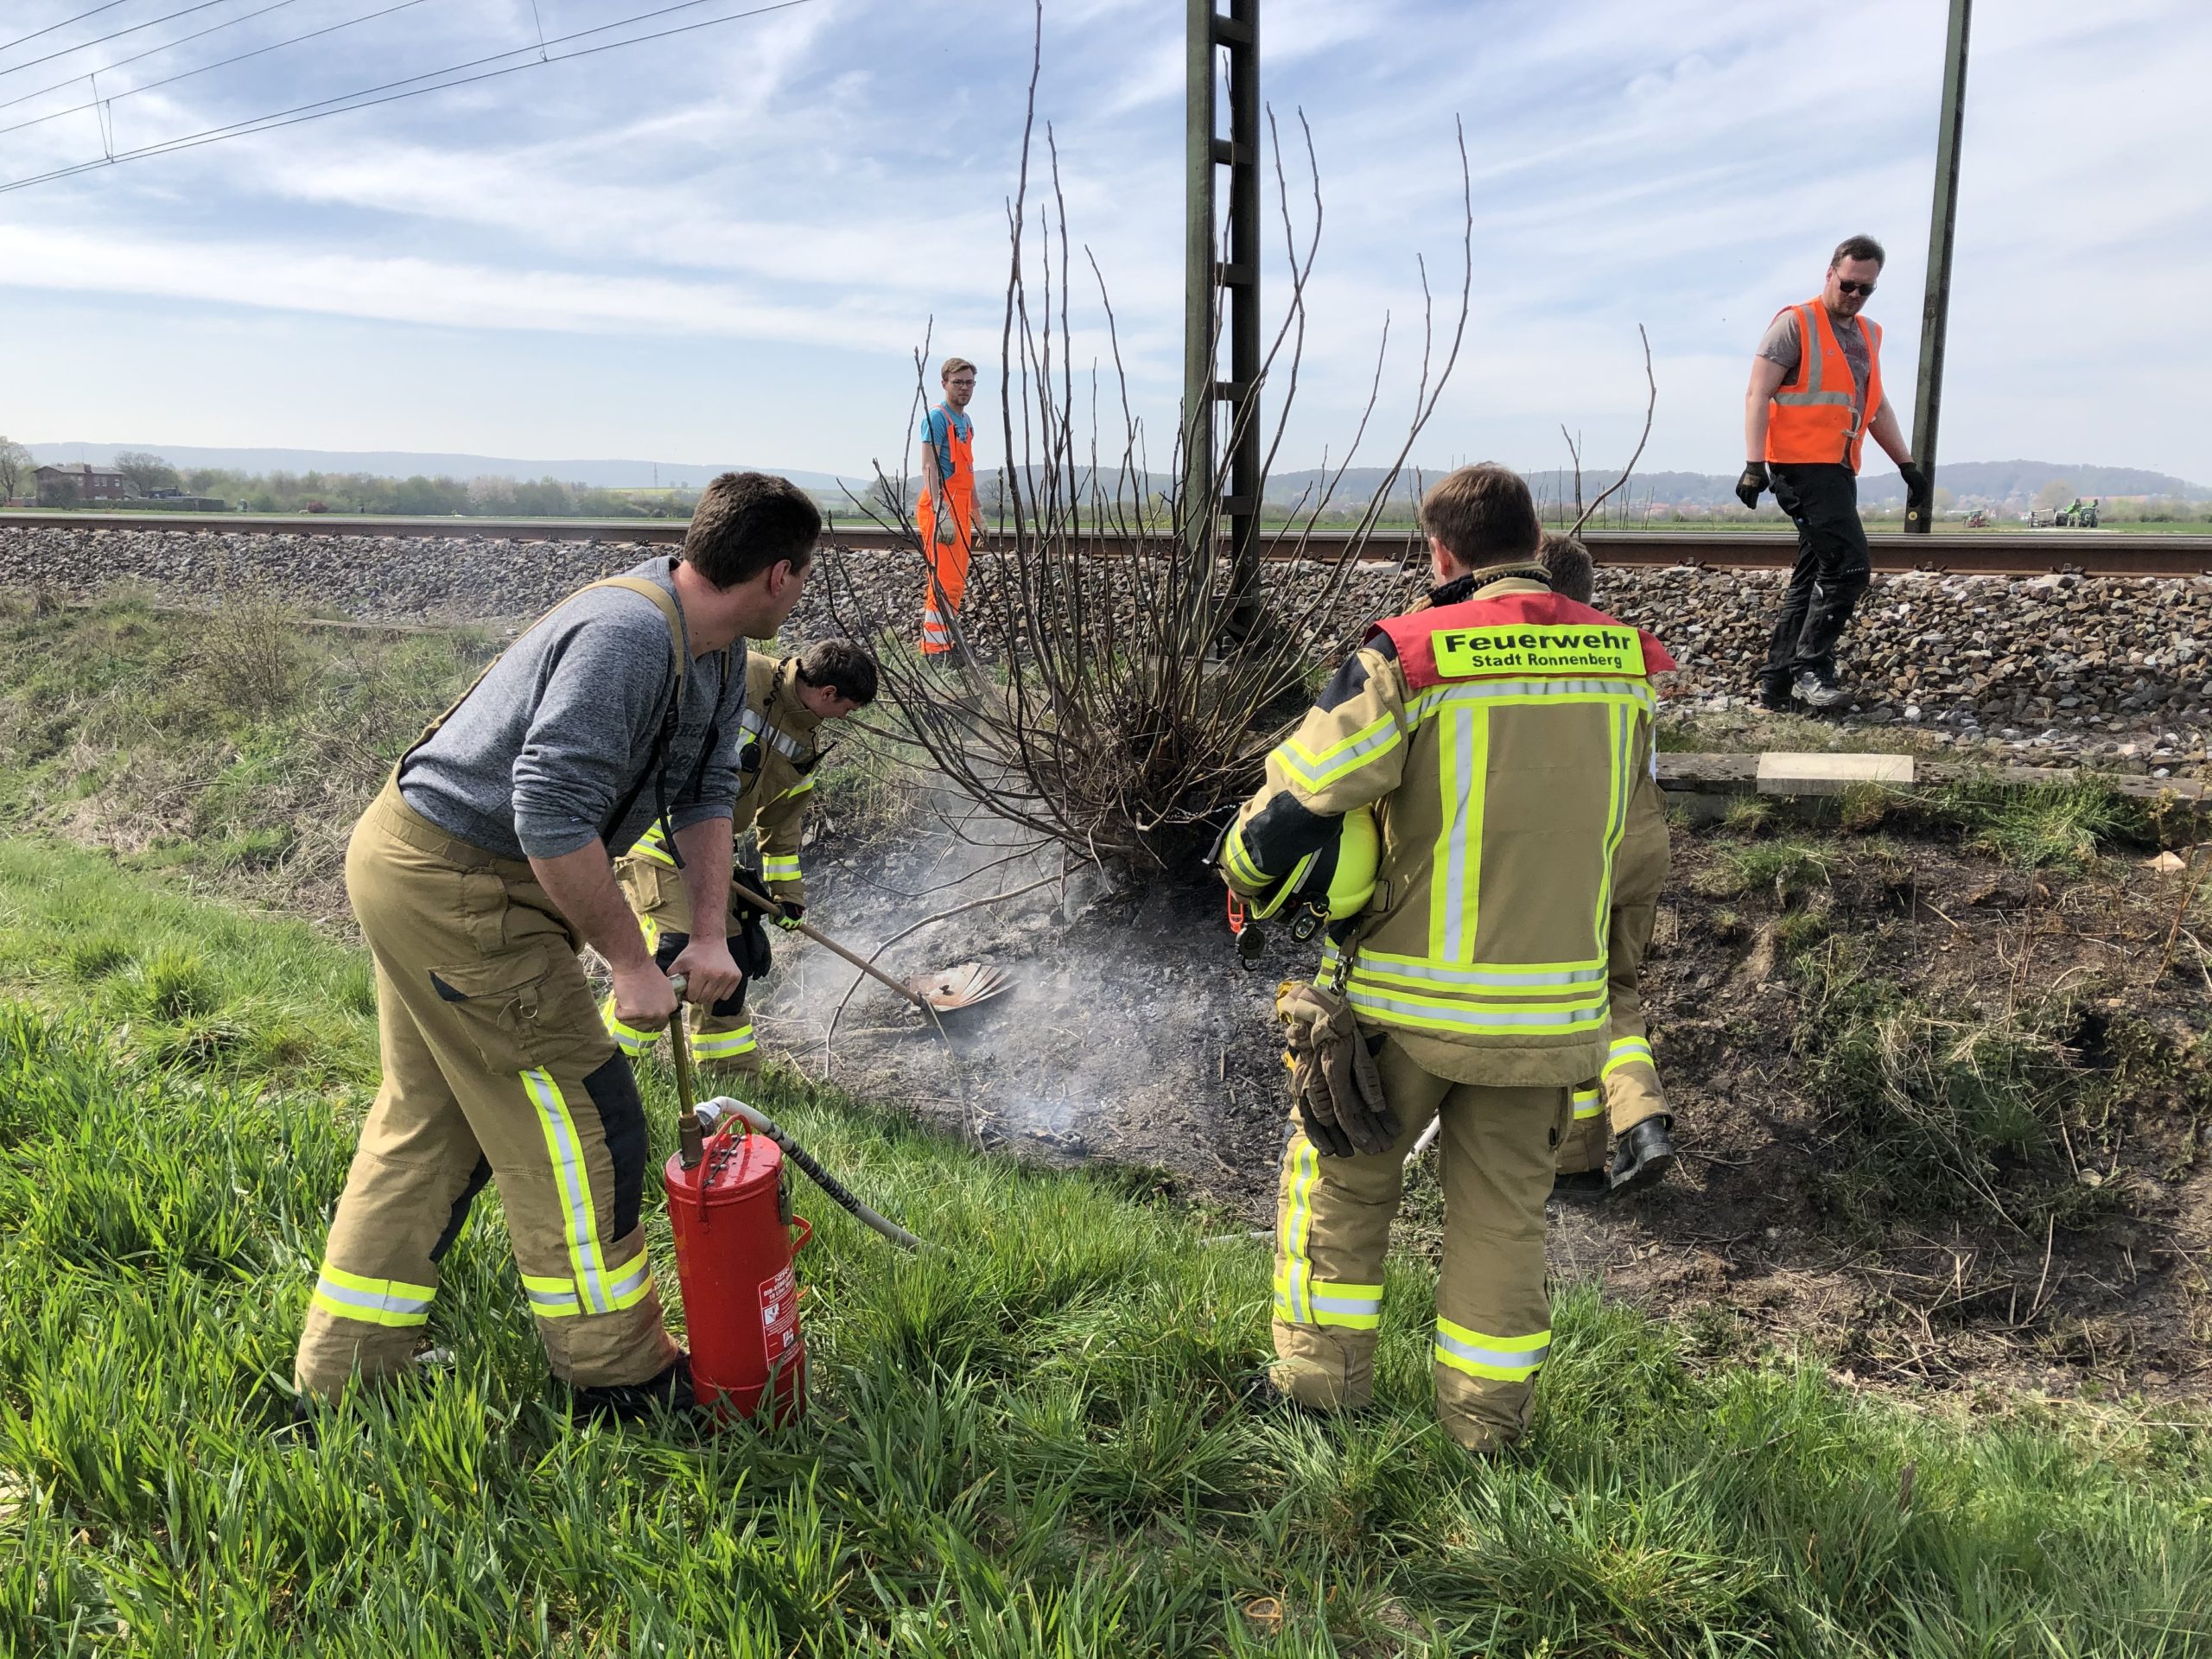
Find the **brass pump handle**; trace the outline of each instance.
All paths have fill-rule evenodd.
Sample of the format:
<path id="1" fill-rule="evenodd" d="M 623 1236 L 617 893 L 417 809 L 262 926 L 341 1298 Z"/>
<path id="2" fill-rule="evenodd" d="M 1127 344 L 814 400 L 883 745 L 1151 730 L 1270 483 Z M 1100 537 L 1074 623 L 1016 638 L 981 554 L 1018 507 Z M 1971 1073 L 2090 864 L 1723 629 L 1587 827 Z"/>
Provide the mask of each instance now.
<path id="1" fill-rule="evenodd" d="M 673 976 L 670 982 L 677 998 L 677 1006 L 669 1020 L 668 1028 L 679 1097 L 679 1157 L 682 1166 L 687 1170 L 697 1167 L 703 1157 L 703 1132 L 695 1109 L 695 1087 L 683 1003 L 689 988 L 686 976 Z"/>

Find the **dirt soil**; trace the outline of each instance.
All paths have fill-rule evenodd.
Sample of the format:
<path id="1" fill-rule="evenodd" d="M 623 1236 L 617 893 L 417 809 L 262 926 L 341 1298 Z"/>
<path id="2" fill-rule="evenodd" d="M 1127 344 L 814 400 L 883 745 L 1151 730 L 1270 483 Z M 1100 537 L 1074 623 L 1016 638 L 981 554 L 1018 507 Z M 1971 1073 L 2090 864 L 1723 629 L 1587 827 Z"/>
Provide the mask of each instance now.
<path id="1" fill-rule="evenodd" d="M 1956 831 L 1823 832 L 1826 874 L 1807 891 L 1743 890 L 1740 836 L 1676 827 L 1672 878 L 1645 977 L 1652 1033 L 1684 1158 L 1664 1184 L 1639 1196 L 1554 1203 L 1553 1269 L 1689 1325 L 1695 1344 L 1713 1357 L 1805 1345 L 1847 1377 L 1887 1386 L 2027 1387 L 2057 1395 L 2201 1395 L 2212 1390 L 2212 1173 L 2202 1154 L 2212 977 L 2189 929 L 2168 972 L 2158 969 L 2190 878 L 2119 857 L 2078 875 L 2023 873 L 1960 847 Z M 1007 833 L 958 817 L 949 803 L 925 803 L 917 825 L 861 840 L 829 813 L 806 863 L 817 899 L 809 919 L 862 950 L 950 906 L 1044 881 L 1037 891 L 929 925 L 884 952 L 899 976 L 980 957 L 1014 976 L 1011 993 L 949 1020 L 946 1040 L 877 986 L 861 988 L 823 1038 L 853 971 L 817 949 L 788 950 L 755 1007 L 766 1047 L 856 1093 L 909 1101 L 924 1116 L 1020 1158 L 1065 1164 L 1093 1159 L 1161 1172 L 1176 1192 L 1269 1228 L 1287 1105 L 1269 1011 L 1277 979 L 1311 971 L 1315 952 L 1278 934 L 1259 972 L 1239 969 L 1212 884 L 1154 880 L 1119 898 L 1086 873 L 1056 880 L 1058 854 L 1014 855 Z M 2106 1027 L 2126 1020 L 2185 1061 L 2182 1071 L 2124 1088 L 2092 1134 L 2069 1137 L 2067 1173 L 2096 1198 L 2046 1224 L 2009 1225 L 1969 1204 L 1935 1221 L 1889 1219 L 1836 1202 L 1832 1176 L 1855 1146 L 1820 1092 L 1803 1031 L 1805 985 L 1789 963 L 1792 918 L 1813 913 L 1824 937 L 1859 941 L 1869 963 L 1931 1006 L 1995 1018 L 2023 1001 L 2063 993 L 2075 1011 L 2064 1058 L 2089 1070 L 2120 1064 L 2099 1048 Z M 1418 1166 L 1409 1184 L 1401 1245 L 1433 1253 L 1440 1205 L 1433 1179 Z"/>

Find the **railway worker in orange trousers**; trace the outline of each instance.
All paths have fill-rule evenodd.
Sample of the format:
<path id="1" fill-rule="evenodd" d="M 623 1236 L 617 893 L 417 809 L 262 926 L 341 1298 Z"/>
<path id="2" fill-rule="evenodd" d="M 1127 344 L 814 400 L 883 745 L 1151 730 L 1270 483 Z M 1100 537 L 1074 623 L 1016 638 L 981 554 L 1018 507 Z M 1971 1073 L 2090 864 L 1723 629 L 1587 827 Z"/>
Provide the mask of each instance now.
<path id="1" fill-rule="evenodd" d="M 965 412 L 976 385 L 976 365 L 962 357 L 948 357 L 940 368 L 944 400 L 928 412 L 921 428 L 923 487 L 916 508 L 916 524 L 931 577 L 925 594 L 921 648 L 924 655 L 939 655 L 951 651 L 954 639 L 946 618 L 959 613 L 976 528 L 972 421 Z"/>

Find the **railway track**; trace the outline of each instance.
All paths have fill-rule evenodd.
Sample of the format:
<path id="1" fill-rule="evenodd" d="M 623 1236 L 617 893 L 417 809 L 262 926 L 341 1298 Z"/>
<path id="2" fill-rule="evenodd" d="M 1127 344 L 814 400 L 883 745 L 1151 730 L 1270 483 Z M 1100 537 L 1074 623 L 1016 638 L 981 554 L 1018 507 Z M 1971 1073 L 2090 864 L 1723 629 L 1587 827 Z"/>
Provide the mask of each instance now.
<path id="1" fill-rule="evenodd" d="M 1870 538 L 1875 570 L 2030 575 L 2070 570 L 2097 576 L 2178 578 L 2212 575 L 2212 537 L 2050 530 L 1929 535 L 1876 534 Z M 76 532 L 156 531 L 252 534 L 680 544 L 686 527 L 678 521 L 378 518 L 88 512 L 0 512 L 0 531 L 36 528 Z M 1796 539 L 1789 532 L 1669 531 L 1585 532 L 1585 539 L 1600 564 L 1764 569 L 1785 569 L 1795 560 Z M 863 551 L 901 545 L 899 537 L 873 526 L 833 522 L 825 538 L 835 545 Z M 1346 532 L 1321 531 L 1302 538 L 1307 557 L 1328 557 L 1344 545 Z M 1408 550 L 1409 536 L 1397 530 L 1379 534 L 1370 543 L 1372 556 L 1394 559 Z M 1110 533 L 1094 538 L 1102 556 L 1122 556 L 1157 543 Z M 1263 537 L 1270 560 L 1295 557 L 1300 538 L 1279 531 Z"/>

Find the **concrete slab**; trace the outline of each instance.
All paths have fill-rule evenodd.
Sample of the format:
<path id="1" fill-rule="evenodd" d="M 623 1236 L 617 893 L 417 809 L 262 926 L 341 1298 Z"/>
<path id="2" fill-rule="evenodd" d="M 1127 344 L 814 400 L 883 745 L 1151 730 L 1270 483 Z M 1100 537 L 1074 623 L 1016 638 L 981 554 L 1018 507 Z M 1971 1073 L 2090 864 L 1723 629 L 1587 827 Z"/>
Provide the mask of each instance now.
<path id="1" fill-rule="evenodd" d="M 1757 791 L 1763 794 L 1794 796 L 1836 795 L 1853 783 L 1866 782 L 1910 787 L 1916 780 L 1914 755 L 1904 753 L 1814 753 L 1770 752 L 1760 754 L 1757 773 Z"/>

